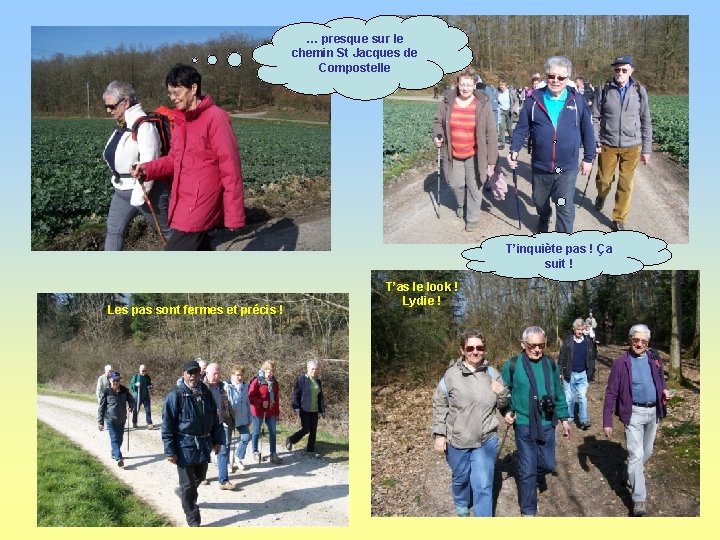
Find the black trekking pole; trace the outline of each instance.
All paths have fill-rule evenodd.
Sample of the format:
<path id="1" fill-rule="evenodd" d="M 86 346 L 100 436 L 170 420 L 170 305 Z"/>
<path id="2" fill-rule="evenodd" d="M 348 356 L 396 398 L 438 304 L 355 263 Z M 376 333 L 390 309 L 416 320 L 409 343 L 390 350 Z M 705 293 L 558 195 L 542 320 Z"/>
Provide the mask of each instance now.
<path id="1" fill-rule="evenodd" d="M 579 202 L 578 207 L 581 207 L 584 201 L 590 180 L 594 163 L 597 156 L 597 152 L 592 159 L 591 164 L 591 168 L 587 178 L 586 185 L 584 189 L 580 203 Z"/>
<path id="2" fill-rule="evenodd" d="M 127 423 L 127 429 L 128 433 L 127 442 L 127 450 L 129 453 L 130 447 L 130 417 L 128 414 Z"/>
<path id="3" fill-rule="evenodd" d="M 506 427 L 506 430 L 504 434 L 500 445 L 498 449 L 497 456 L 495 457 L 499 457 L 503 447 L 504 447 L 505 441 L 510 427 L 509 423 Z M 513 418 L 515 417 L 515 413 L 516 412 L 512 411 L 510 413 Z"/>
<path id="4" fill-rule="evenodd" d="M 515 191 L 516 199 L 516 206 L 518 218 L 518 230 L 521 230 L 521 226 L 520 209 L 518 193 L 517 166 L 513 171 L 513 182 Z"/>
<path id="5" fill-rule="evenodd" d="M 437 147 L 437 192 L 436 202 L 437 206 L 436 211 L 437 218 L 440 219 L 439 209 L 440 207 L 440 190 L 441 174 L 440 170 L 441 154 L 441 147 Z M 444 139 L 442 133 L 435 138 L 442 144 Z"/>

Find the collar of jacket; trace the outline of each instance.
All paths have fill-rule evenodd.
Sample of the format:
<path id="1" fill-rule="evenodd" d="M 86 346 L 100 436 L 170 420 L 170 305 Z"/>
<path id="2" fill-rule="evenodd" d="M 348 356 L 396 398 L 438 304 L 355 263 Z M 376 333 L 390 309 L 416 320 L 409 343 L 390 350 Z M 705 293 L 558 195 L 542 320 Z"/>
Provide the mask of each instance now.
<path id="1" fill-rule="evenodd" d="M 195 109 L 188 111 L 184 111 L 183 117 L 185 121 L 191 121 L 197 119 L 203 112 L 215 104 L 210 96 L 206 94 L 201 99 L 198 103 Z"/>

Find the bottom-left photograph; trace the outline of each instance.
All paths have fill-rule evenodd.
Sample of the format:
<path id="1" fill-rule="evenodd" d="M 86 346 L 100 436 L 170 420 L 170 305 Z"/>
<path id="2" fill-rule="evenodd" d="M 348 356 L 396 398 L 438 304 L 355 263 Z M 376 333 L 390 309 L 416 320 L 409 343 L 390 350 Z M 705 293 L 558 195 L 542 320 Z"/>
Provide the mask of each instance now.
<path id="1" fill-rule="evenodd" d="M 59 293 L 37 294 L 37 527 L 147 526 L 348 526 L 349 396 L 349 314 L 347 293 Z"/>

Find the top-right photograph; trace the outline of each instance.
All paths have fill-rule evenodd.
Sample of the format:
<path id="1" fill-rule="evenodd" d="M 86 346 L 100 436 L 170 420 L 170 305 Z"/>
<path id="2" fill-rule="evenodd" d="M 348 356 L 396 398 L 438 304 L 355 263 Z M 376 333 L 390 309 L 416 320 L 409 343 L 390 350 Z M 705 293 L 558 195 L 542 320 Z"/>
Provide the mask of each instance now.
<path id="1" fill-rule="evenodd" d="M 475 244 L 493 236 L 550 232 L 572 233 L 585 230 L 614 231 L 633 230 L 675 244 L 689 243 L 689 18 L 685 16 L 449 16 L 442 19 L 466 33 L 473 56 L 472 63 L 459 72 L 446 74 L 434 87 L 421 90 L 399 90 L 384 100 L 384 243 Z"/>

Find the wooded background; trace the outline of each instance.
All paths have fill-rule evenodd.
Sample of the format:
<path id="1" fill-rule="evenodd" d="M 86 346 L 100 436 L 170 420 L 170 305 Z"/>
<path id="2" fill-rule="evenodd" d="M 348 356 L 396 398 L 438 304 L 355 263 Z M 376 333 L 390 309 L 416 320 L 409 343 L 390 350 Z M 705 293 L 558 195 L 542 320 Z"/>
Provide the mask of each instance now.
<path id="1" fill-rule="evenodd" d="M 102 93 L 112 80 L 124 80 L 133 84 L 145 109 L 152 110 L 161 105 L 172 106 L 167 97 L 167 89 L 164 83 L 167 72 L 177 63 L 193 65 L 202 75 L 202 94 L 209 94 L 217 104 L 227 110 L 238 111 L 262 107 L 271 107 L 330 112 L 330 96 L 309 96 L 289 91 L 281 86 L 271 85 L 259 79 L 257 73 L 259 66 L 252 58 L 253 50 L 266 42 L 238 33 L 222 33 L 218 38 L 201 43 L 181 43 L 146 49 L 120 47 L 97 54 L 88 54 L 76 57 L 59 54 L 47 60 L 33 60 L 31 66 L 31 104 L 33 116 L 76 116 L 107 117 L 102 100 Z M 240 53 L 242 60 L 241 65 L 234 67 L 228 64 L 225 57 L 230 52 Z M 209 55 L 218 56 L 216 65 L 209 65 L 206 60 Z M 199 59 L 197 63 L 190 62 L 195 57 Z M 224 56 L 218 51 L 228 51 Z"/>
<path id="2" fill-rule="evenodd" d="M 220 363 L 222 379 L 228 381 L 232 365 L 244 365 L 248 382 L 265 360 L 275 360 L 277 364 L 276 376 L 281 390 L 281 415 L 291 415 L 291 393 L 296 377 L 306 371 L 305 362 L 311 359 L 319 360 L 327 406 L 327 418 L 336 431 L 347 435 L 348 423 L 349 356 L 348 349 L 348 294 L 158 294 L 142 293 L 126 295 L 115 293 L 78 294 L 41 293 L 37 295 L 37 382 L 65 390 L 94 393 L 96 381 L 106 363 L 120 372 L 126 385 L 140 364 L 146 364 L 153 380 L 156 402 L 174 387 L 185 362 L 200 357 L 206 361 Z M 282 314 L 236 315 L 154 315 L 150 316 L 108 315 L 106 310 L 128 306 L 177 306 L 242 306 L 262 308 L 283 306 Z"/>
<path id="3" fill-rule="evenodd" d="M 498 76 L 503 76 L 514 86 L 529 86 L 532 72 L 543 73 L 545 60 L 552 55 L 566 55 L 573 63 L 572 77 L 582 76 L 597 86 L 612 75 L 610 64 L 614 58 L 626 54 L 633 55 L 635 62 L 635 77 L 654 93 L 687 94 L 689 89 L 689 17 L 684 15 L 660 16 L 639 15 L 635 16 L 608 15 L 604 16 L 555 15 L 547 16 L 441 16 L 449 24 L 463 30 L 469 38 L 469 46 L 473 53 L 473 64 L 486 82 L 497 83 Z M 453 83 L 453 76 L 446 76 L 445 82 Z"/>
<path id="4" fill-rule="evenodd" d="M 468 329 L 479 329 L 486 337 L 486 358 L 496 367 L 519 350 L 522 330 L 535 324 L 545 329 L 548 345 L 547 353 L 556 357 L 562 339 L 570 333 L 575 318 L 587 318 L 591 311 L 598 324 L 596 332 L 601 333 L 603 316 L 607 311 L 614 323 L 610 343 L 627 344 L 629 327 L 637 323 L 647 324 L 652 332 L 651 346 L 671 354 L 671 365 L 666 366 L 674 378 L 680 378 L 681 348 L 683 359 L 699 363 L 699 273 L 695 271 L 643 271 L 621 276 L 603 275 L 593 279 L 574 282 L 558 282 L 543 278 L 513 279 L 469 271 L 374 271 L 372 275 L 372 385 L 399 380 L 413 382 L 439 379 L 451 359 L 459 357 L 459 336 Z M 458 291 L 444 296 L 439 306 L 421 306 L 410 308 L 402 304 L 402 293 L 388 290 L 387 281 L 401 283 L 458 282 Z"/>

